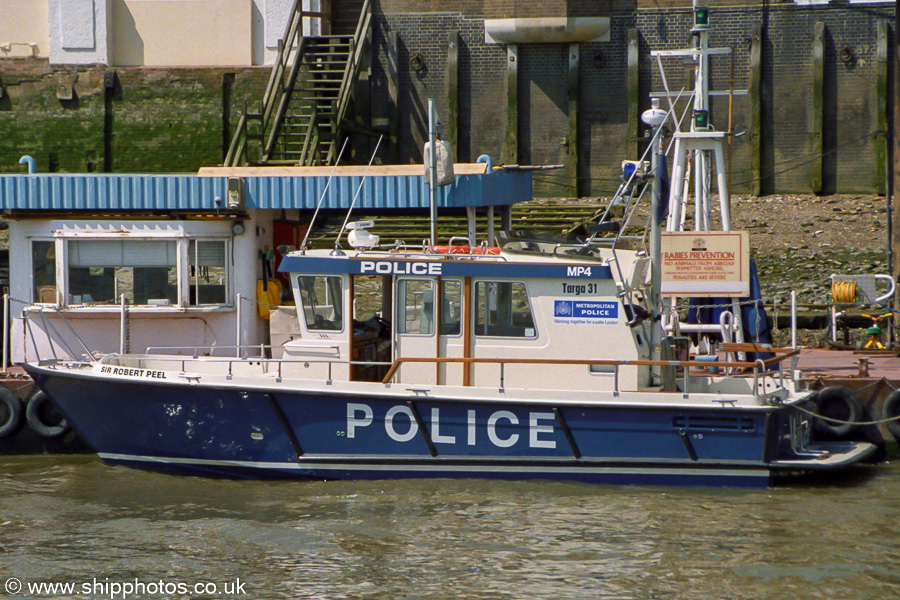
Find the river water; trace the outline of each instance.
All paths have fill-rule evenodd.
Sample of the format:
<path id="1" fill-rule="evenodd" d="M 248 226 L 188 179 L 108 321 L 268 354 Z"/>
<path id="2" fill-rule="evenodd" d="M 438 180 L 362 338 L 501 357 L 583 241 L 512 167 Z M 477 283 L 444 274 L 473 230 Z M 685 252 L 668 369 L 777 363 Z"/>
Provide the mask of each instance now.
<path id="1" fill-rule="evenodd" d="M 628 488 L 561 483 L 442 480 L 368 482 L 270 482 L 203 479 L 106 466 L 93 456 L 0 457 L 0 597 L 19 598 L 316 598 L 455 599 L 459 598 L 774 599 L 900 599 L 900 463 L 860 468 L 837 480 L 794 483 L 767 490 Z M 72 590 L 37 588 L 41 585 L 72 585 Z"/>

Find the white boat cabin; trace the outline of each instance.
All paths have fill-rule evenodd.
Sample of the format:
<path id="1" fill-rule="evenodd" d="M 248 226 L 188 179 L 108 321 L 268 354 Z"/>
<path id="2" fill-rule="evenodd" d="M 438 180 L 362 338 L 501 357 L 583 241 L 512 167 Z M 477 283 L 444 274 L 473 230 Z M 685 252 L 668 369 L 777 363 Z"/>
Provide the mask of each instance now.
<path id="1" fill-rule="evenodd" d="M 335 254 L 322 251 L 288 254 L 280 268 L 289 272 L 296 306 L 297 329 L 283 345 L 285 377 L 343 381 L 382 381 L 394 360 L 402 362 L 390 381 L 401 384 L 471 386 L 478 388 L 503 387 L 505 380 L 516 382 L 515 387 L 530 389 L 559 389 L 561 381 L 570 390 L 635 389 L 649 374 L 646 367 L 619 370 L 610 365 L 587 364 L 591 361 L 650 359 L 649 330 L 644 324 L 629 325 L 631 309 L 625 305 L 608 260 L 599 256 L 550 256 L 485 246 L 442 254 L 430 250 L 364 251 Z M 618 252 L 619 258 L 638 263 L 638 277 L 645 278 L 642 257 L 632 252 Z M 571 364 L 540 364 L 547 359 L 567 359 Z"/>

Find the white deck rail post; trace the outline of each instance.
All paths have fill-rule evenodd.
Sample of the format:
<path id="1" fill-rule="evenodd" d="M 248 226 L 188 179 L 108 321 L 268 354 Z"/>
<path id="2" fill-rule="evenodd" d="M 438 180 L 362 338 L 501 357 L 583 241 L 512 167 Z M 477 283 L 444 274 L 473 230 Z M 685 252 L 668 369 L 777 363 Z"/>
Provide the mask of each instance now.
<path id="1" fill-rule="evenodd" d="M 126 339 L 126 314 L 125 295 L 121 293 L 120 300 L 120 347 L 119 351 L 121 355 L 125 353 Z"/>
<path id="2" fill-rule="evenodd" d="M 2 346 L 2 370 L 7 371 L 9 366 L 10 316 L 10 298 L 7 292 L 3 297 L 3 321 L 4 325 Z"/>
<path id="3" fill-rule="evenodd" d="M 237 292 L 236 297 L 236 348 L 235 355 L 240 358 L 242 355 L 241 347 L 242 339 L 242 294 Z"/>
<path id="4" fill-rule="evenodd" d="M 797 347 L 797 294 L 796 290 L 791 290 L 791 347 L 796 350 Z"/>

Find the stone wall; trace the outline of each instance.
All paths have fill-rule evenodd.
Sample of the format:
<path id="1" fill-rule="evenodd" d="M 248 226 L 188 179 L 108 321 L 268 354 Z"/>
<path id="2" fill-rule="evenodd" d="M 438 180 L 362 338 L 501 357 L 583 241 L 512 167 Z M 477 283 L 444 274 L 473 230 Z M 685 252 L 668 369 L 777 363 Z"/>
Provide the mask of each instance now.
<path id="1" fill-rule="evenodd" d="M 23 154 L 35 157 L 38 171 L 96 172 L 189 172 L 222 162 L 225 133 L 237 123 L 238 112 L 247 102 L 259 103 L 268 75 L 266 68 L 224 69 L 111 69 L 95 66 L 55 68 L 41 60 L 18 60 L 4 62 L 0 68 L 3 94 L 0 103 L 0 172 L 17 172 L 25 169 L 17 163 Z"/>

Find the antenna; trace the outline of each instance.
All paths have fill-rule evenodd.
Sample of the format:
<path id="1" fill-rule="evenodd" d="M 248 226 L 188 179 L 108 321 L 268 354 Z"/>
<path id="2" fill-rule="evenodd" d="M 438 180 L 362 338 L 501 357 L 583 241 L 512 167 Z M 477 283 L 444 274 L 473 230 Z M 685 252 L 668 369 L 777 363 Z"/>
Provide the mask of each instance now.
<path id="1" fill-rule="evenodd" d="M 352 211 L 355 205 L 356 200 L 360 193 L 370 167 L 374 161 L 383 138 L 383 133 L 379 138 L 375 148 L 365 171 L 349 208 L 343 224 L 335 240 L 333 253 L 337 253 L 340 252 L 339 243 L 340 245 L 340 238 L 346 227 Z"/>
<path id="2" fill-rule="evenodd" d="M 300 247 L 300 252 L 305 253 L 307 246 L 307 242 L 314 223 L 319 211 L 321 205 L 328 190 L 334 174 L 339 163 L 349 138 L 345 138 L 341 149 L 325 187 L 319 200 L 313 216 L 308 227 L 305 235 Z"/>

